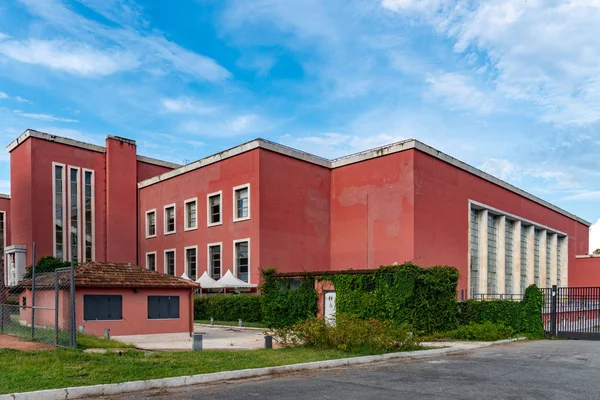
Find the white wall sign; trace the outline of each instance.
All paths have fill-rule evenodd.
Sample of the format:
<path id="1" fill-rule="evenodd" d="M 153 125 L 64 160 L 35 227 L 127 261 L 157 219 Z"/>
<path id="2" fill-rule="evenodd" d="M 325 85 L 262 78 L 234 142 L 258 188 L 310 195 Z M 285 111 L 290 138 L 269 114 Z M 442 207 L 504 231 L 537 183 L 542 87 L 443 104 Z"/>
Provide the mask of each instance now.
<path id="1" fill-rule="evenodd" d="M 336 319 L 336 291 L 327 291 L 325 293 L 324 316 L 327 323 L 335 327 Z"/>

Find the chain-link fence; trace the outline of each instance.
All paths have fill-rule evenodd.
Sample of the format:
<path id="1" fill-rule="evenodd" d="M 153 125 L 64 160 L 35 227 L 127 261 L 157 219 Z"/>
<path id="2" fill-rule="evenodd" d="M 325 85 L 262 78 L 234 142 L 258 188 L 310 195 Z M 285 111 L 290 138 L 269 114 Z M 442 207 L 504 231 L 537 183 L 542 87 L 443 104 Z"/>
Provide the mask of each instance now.
<path id="1" fill-rule="evenodd" d="M 54 271 L 37 274 L 32 270 L 32 277 L 24 280 L 16 286 L 8 288 L 6 301 L 0 303 L 0 334 L 12 335 L 27 340 L 42 342 L 64 347 L 75 347 L 77 343 L 76 332 L 75 303 L 74 270 L 70 268 L 62 268 Z"/>

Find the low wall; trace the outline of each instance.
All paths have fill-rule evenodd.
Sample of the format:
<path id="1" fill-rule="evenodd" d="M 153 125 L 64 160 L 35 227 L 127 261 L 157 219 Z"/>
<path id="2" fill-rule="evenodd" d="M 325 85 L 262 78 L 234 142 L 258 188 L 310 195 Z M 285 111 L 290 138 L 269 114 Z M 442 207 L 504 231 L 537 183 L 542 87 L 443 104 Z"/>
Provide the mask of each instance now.
<path id="1" fill-rule="evenodd" d="M 600 287 L 600 256 L 577 256 L 573 267 L 569 268 L 568 287 Z"/>

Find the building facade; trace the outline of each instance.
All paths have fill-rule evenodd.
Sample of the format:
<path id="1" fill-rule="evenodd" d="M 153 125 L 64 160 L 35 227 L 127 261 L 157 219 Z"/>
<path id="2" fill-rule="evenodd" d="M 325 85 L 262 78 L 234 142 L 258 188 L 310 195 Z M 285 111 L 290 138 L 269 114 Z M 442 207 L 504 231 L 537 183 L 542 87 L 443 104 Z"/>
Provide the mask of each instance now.
<path id="1" fill-rule="evenodd" d="M 32 242 L 36 243 L 37 258 L 50 254 L 67 260 L 123 262 L 134 263 L 168 274 L 196 278 L 206 271 L 216 279 L 230 269 L 239 279 L 259 284 L 260 267 L 276 267 L 282 272 L 364 269 L 411 261 L 421 266 L 452 265 L 460 270 L 459 297 L 464 299 L 478 294 L 521 293 L 531 282 L 543 287 L 553 284 L 568 285 L 574 277 L 576 255 L 588 253 L 589 222 L 413 139 L 331 161 L 259 138 L 183 166 L 136 155 L 135 141 L 108 136 L 105 148 L 29 130 L 8 146 L 11 158 L 11 199 L 0 198 L 0 207 L 5 217 L 5 252 L 8 266 L 32 262 Z M 5 272 L 14 271 L 15 279 L 21 274 L 20 265 Z"/>

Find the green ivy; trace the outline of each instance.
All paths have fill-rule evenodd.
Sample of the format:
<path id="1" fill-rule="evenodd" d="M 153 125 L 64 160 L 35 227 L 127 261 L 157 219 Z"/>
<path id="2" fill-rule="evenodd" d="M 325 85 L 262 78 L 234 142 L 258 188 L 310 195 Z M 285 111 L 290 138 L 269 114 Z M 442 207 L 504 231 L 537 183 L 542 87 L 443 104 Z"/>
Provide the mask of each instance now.
<path id="1" fill-rule="evenodd" d="M 196 297 L 194 303 L 194 320 L 209 320 L 211 317 L 218 321 L 237 321 L 239 318 L 246 322 L 262 322 L 262 296 L 254 295 L 216 295 L 210 296 Z"/>
<path id="2" fill-rule="evenodd" d="M 300 281 L 287 278 L 283 279 L 274 277 L 276 270 L 272 268 L 261 271 L 262 279 L 260 289 L 263 299 L 262 304 L 263 322 L 271 327 L 278 328 L 291 326 L 298 322 L 304 321 L 317 315 L 317 301 L 318 297 L 314 287 L 315 279 L 301 279 Z"/>

